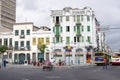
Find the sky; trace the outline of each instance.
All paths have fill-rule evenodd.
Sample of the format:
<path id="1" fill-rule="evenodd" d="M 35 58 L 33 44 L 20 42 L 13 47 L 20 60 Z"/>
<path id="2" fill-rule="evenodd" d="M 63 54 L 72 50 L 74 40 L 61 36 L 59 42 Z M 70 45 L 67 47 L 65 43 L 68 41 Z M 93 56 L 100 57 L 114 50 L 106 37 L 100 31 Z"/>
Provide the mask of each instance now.
<path id="1" fill-rule="evenodd" d="M 69 7 L 82 9 L 87 6 L 92 8 L 92 9 L 95 13 L 95 15 L 97 19 L 100 23 L 101 27 L 118 28 L 120 28 L 120 10 L 120 0 L 17 0 L 16 15 L 16 22 L 33 22 L 34 24 L 35 25 L 39 27 L 40 26 L 50 26 L 50 10 L 61 10 L 65 7 Z M 116 50 L 120 49 L 120 29 L 110 29 L 106 31 L 105 30 L 106 36 L 106 44 L 109 46 L 114 50 Z"/>

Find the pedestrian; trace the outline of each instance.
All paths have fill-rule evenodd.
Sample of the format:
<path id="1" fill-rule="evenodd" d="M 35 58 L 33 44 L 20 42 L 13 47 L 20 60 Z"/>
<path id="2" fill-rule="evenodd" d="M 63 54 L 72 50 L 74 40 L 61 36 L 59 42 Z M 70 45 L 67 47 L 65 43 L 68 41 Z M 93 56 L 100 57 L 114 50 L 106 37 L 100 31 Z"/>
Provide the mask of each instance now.
<path id="1" fill-rule="evenodd" d="M 103 69 L 107 69 L 107 59 L 105 57 L 104 60 Z"/>

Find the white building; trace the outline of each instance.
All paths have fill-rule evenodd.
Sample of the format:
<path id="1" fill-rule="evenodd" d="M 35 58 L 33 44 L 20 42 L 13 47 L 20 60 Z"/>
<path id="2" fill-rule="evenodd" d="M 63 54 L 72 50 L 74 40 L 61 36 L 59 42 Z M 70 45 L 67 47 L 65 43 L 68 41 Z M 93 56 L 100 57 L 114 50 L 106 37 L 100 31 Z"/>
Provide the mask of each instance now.
<path id="1" fill-rule="evenodd" d="M 95 16 L 94 12 L 91 8 L 87 7 L 85 7 L 82 9 L 67 7 L 66 7 L 62 10 L 51 10 L 51 26 L 52 36 L 51 41 L 55 43 L 54 44 L 53 46 L 55 51 L 54 52 L 55 56 L 56 54 L 56 59 L 58 60 L 60 59 L 67 62 L 68 63 L 75 64 L 81 62 L 79 63 L 84 63 L 88 62 L 89 63 L 91 59 L 93 53 L 90 52 L 89 46 L 92 46 L 92 48 L 96 48 L 97 46 L 97 40 L 96 36 L 97 34 L 96 29 L 98 22 Z M 62 49 L 66 46 L 70 46 L 72 47 L 72 51 L 68 52 L 64 49 Z M 86 48 L 88 49 L 86 52 Z"/>
<path id="2" fill-rule="evenodd" d="M 49 60 L 50 45 L 49 40 L 50 42 L 50 38 L 51 32 L 49 31 L 44 31 L 44 30 L 37 27 L 32 24 L 34 23 L 28 22 L 30 23 L 26 22 L 28 23 L 16 23 L 13 27 L 13 43 L 14 47 L 13 52 L 13 58 L 14 60 L 12 61 L 19 63 L 17 62 L 22 63 L 24 63 L 24 61 L 28 61 L 28 63 L 35 62 L 37 62 L 39 59 L 42 63 L 42 60 Z M 42 45 L 43 44 L 47 45 L 47 47 L 45 53 L 41 53 L 38 49 L 38 46 Z"/>
<path id="3" fill-rule="evenodd" d="M 12 30 L 8 29 L 4 27 L 0 27 L 0 45 L 3 45 L 8 46 L 8 50 L 4 53 L 4 57 L 5 57 L 7 61 L 12 62 L 12 58 L 13 48 L 12 41 L 13 43 L 13 34 Z M 1 60 L 2 56 L 0 53 L 0 63 L 2 59 Z"/>

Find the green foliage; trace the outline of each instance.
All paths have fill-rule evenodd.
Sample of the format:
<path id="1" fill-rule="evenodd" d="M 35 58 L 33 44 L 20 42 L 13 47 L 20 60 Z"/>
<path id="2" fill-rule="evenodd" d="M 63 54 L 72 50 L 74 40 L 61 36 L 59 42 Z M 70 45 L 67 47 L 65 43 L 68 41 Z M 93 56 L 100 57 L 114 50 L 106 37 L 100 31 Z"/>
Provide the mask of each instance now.
<path id="1" fill-rule="evenodd" d="M 0 53 L 2 53 L 7 52 L 5 51 L 9 48 L 7 46 L 3 45 L 1 46 L 0 47 Z"/>
<path id="2" fill-rule="evenodd" d="M 45 47 L 46 49 L 47 47 L 44 43 L 43 45 L 39 45 L 38 48 L 41 52 L 42 53 L 46 52 L 45 51 Z"/>

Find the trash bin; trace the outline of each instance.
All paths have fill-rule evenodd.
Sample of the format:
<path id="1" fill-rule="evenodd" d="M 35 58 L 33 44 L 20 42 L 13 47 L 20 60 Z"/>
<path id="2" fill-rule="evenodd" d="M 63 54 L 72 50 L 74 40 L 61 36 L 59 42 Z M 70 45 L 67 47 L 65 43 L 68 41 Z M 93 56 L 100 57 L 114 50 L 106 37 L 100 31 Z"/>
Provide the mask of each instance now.
<path id="1" fill-rule="evenodd" d="M 28 60 L 24 60 L 24 65 L 28 65 Z"/>

